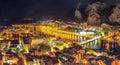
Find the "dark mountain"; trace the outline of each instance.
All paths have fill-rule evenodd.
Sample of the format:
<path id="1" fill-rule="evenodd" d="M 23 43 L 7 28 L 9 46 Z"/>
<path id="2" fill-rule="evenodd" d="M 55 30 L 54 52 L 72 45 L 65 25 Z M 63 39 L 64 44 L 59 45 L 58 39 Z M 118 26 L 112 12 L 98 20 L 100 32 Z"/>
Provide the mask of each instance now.
<path id="1" fill-rule="evenodd" d="M 100 2 L 106 3 L 109 7 L 100 12 L 103 19 L 102 21 L 106 22 L 107 21 L 108 23 L 108 19 L 107 19 L 110 14 L 112 10 L 115 7 L 113 7 L 116 3 L 120 2 L 120 0 L 0 0 L 0 25 L 10 25 L 14 23 L 26 23 L 22 20 L 24 20 L 24 18 L 32 18 L 36 20 L 40 20 L 55 19 L 64 19 L 64 20 L 68 19 L 68 21 L 73 20 L 74 20 L 74 10 L 75 12 L 76 8 L 79 8 L 80 12 L 81 12 L 82 16 L 83 19 L 80 21 L 85 21 L 87 17 L 88 13 L 87 15 L 86 9 L 89 4 L 94 3 L 99 1 Z M 105 17 L 106 19 L 104 19 Z"/>

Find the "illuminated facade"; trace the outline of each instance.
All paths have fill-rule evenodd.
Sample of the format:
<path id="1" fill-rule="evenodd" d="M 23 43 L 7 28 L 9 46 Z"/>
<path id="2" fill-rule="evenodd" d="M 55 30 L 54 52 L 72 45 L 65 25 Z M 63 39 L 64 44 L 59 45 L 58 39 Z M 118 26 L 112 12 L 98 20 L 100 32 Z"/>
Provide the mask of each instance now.
<path id="1" fill-rule="evenodd" d="M 81 32 L 79 33 L 67 31 L 60 29 L 58 28 L 60 27 L 48 25 L 44 25 L 36 24 L 38 25 L 33 24 L 35 25 L 31 24 L 25 24 L 27 25 L 22 25 L 22 27 L 26 27 L 28 31 L 32 31 L 37 33 L 40 34 L 45 34 L 49 35 L 54 36 L 57 38 L 62 38 L 60 39 L 75 41 L 80 43 L 81 45 L 82 43 L 82 46 L 86 47 L 84 48 L 89 48 L 87 47 L 92 48 L 95 46 L 95 47 L 100 46 L 99 42 L 100 44 L 100 38 L 102 37 L 100 37 L 97 39 L 95 38 L 99 36 L 94 37 L 96 36 L 92 36 L 88 34 L 86 33 L 88 32 Z"/>

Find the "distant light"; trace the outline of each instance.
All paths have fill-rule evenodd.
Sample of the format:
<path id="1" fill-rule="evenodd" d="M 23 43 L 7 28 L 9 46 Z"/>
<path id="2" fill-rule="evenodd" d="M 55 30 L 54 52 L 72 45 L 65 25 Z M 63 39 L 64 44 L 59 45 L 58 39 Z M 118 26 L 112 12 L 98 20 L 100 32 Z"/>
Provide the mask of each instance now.
<path id="1" fill-rule="evenodd" d="M 94 34 L 94 32 L 87 32 L 87 34 Z"/>
<path id="2" fill-rule="evenodd" d="M 8 19 L 4 19 L 3 21 L 8 21 Z"/>
<path id="3" fill-rule="evenodd" d="M 88 34 L 84 31 L 80 32 L 81 36 L 83 34 Z"/>
<path id="4" fill-rule="evenodd" d="M 80 42 L 82 42 L 83 38 L 84 37 L 80 36 Z"/>
<path id="5" fill-rule="evenodd" d="M 89 32 L 83 31 L 79 33 L 82 35 L 85 34 L 96 34 L 93 32 Z"/>
<path id="6" fill-rule="evenodd" d="M 0 40 L 5 40 L 2 38 L 0 38 Z"/>

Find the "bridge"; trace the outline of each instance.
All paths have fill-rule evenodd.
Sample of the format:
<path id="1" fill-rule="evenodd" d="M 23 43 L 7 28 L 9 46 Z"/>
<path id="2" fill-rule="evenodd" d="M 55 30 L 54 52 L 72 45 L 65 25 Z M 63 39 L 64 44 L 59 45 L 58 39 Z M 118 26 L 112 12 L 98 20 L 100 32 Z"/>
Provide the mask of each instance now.
<path id="1" fill-rule="evenodd" d="M 60 30 L 57 28 L 53 28 L 49 26 L 40 26 L 39 31 L 43 33 L 44 34 L 46 34 L 54 36 L 58 38 L 69 40 L 80 42 L 78 43 L 83 46 L 85 48 L 98 49 L 100 48 L 101 38 L 101 36 L 96 36 L 98 37 L 87 35 L 82 35 L 74 32 L 70 32 L 62 30 Z"/>
<path id="2" fill-rule="evenodd" d="M 90 39 L 86 41 L 84 41 L 80 43 L 79 44 L 85 48 L 96 49 L 100 49 L 101 47 L 101 36 L 97 36 L 97 37 Z"/>

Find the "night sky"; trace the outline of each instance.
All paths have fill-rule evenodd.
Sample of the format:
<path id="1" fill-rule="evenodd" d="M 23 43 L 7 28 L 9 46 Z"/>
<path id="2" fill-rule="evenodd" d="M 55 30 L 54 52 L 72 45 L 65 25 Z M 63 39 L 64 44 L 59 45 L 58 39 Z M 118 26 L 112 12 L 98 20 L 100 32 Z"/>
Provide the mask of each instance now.
<path id="1" fill-rule="evenodd" d="M 60 18 L 69 17 L 67 18 L 74 16 L 74 12 L 78 5 L 79 4 L 80 4 L 79 8 L 85 8 L 89 4 L 100 1 L 101 2 L 103 2 L 109 5 L 109 6 L 113 5 L 117 2 L 120 1 L 120 0 L 0 0 L 0 22 L 1 26 L 3 24 L 9 24 L 14 23 L 25 18 L 34 18 L 43 19 L 47 18 L 45 19 L 54 18 L 52 19 L 56 18 Z M 6 19 L 10 20 L 8 21 L 4 20 Z"/>

